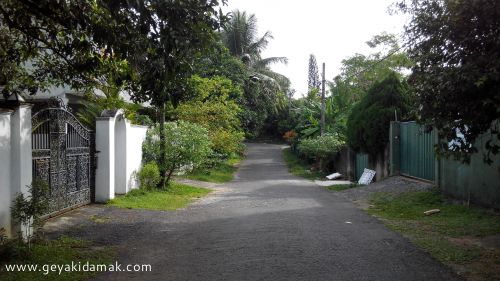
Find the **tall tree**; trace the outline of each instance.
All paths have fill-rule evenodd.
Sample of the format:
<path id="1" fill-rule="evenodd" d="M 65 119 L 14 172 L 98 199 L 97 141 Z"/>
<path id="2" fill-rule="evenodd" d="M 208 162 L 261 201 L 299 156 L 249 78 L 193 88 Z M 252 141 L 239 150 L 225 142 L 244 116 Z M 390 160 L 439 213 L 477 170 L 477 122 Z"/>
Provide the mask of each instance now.
<path id="1" fill-rule="evenodd" d="M 415 61 L 409 81 L 415 89 L 419 103 L 419 114 L 423 123 L 437 128 L 441 141 L 438 151 L 443 155 L 454 155 L 468 162 L 471 154 L 478 150 L 472 145 L 479 135 L 491 129 L 491 139 L 486 142 L 486 151 L 485 160 L 491 163 L 490 154 L 497 154 L 500 149 L 499 139 L 500 135 L 500 51 L 500 2 L 495 0 L 411 0 L 399 3 L 399 9 L 410 16 L 410 22 L 405 28 L 409 56 Z"/>
<path id="2" fill-rule="evenodd" d="M 313 54 L 310 54 L 309 60 L 308 75 L 308 92 L 309 92 L 315 88 L 318 92 L 320 88 L 320 81 L 318 67 L 317 63 L 316 58 Z"/>
<path id="3" fill-rule="evenodd" d="M 290 84 L 289 79 L 283 75 L 270 70 L 270 66 L 275 63 L 287 63 L 287 57 L 276 57 L 262 58 L 261 53 L 266 48 L 273 36 L 268 30 L 262 37 L 258 37 L 257 18 L 253 13 L 249 15 L 243 11 L 236 10 L 231 13 L 231 18 L 224 27 L 223 36 L 223 40 L 226 46 L 232 55 L 241 59 L 247 66 L 251 75 L 260 80 L 266 86 L 267 90 L 272 91 L 276 88 L 286 92 Z"/>
<path id="4" fill-rule="evenodd" d="M 391 120 L 394 121 L 396 110 L 400 116 L 405 116 L 409 111 L 411 105 L 408 96 L 408 88 L 406 82 L 402 83 L 396 73 L 390 73 L 386 78 L 373 84 L 367 93 L 360 102 L 355 105 L 348 118 L 347 125 L 347 138 L 350 147 L 356 151 L 361 151 L 369 154 L 375 156 L 383 151 L 389 141 L 389 125 Z"/>
<path id="5" fill-rule="evenodd" d="M 132 97 L 135 101 L 142 102 L 149 101 L 158 109 L 160 146 L 159 166 L 162 179 L 159 186 L 164 187 L 169 168 L 166 164 L 165 130 L 164 129 L 166 104 L 169 103 L 175 107 L 182 97 L 188 79 L 193 72 L 192 65 L 196 62 L 195 58 L 211 49 L 217 38 L 217 31 L 221 26 L 221 22 L 225 17 L 218 12 L 219 1 L 215 0 L 200 1 L 196 0 L 184 0 L 162 1 L 156 0 L 131 2 L 123 0 L 107 6 L 113 17 L 126 27 L 132 38 L 127 38 L 125 47 L 121 42 L 119 33 L 113 43 L 122 50 L 127 51 L 129 55 L 130 64 L 134 72 L 135 89 L 132 93 Z M 221 0 L 224 5 L 226 0 Z"/>
<path id="6" fill-rule="evenodd" d="M 346 59 L 342 60 L 341 73 L 335 83 L 341 88 L 350 92 L 351 97 L 356 101 L 360 100 L 375 82 L 382 80 L 390 73 L 396 72 L 401 75 L 412 66 L 412 62 L 400 46 L 397 37 L 393 34 L 389 34 L 384 32 L 373 37 L 365 43 L 374 51 L 368 55 L 360 54 L 356 54 Z"/>
<path id="7" fill-rule="evenodd" d="M 62 84 L 70 85 L 75 88 L 86 87 L 105 81 L 108 73 L 113 72 L 121 73 L 117 69 L 125 66 L 127 62 L 114 55 L 112 49 L 107 47 L 107 39 L 110 23 L 101 19 L 105 11 L 93 1 L 51 1 L 47 0 L 33 1 L 22 1 L 6 0 L 0 2 L 0 80 L 0 84 L 4 84 L 3 92 L 4 96 L 16 93 L 27 93 L 34 94 L 39 90 L 55 85 Z M 114 77 L 121 78 L 118 74 Z"/>
<path id="8" fill-rule="evenodd" d="M 269 42 L 273 38 L 269 30 L 261 38 L 257 34 L 257 20 L 254 14 L 250 14 L 236 10 L 230 14 L 230 19 L 224 27 L 222 34 L 222 38 L 224 43 L 232 55 L 238 58 L 244 63 L 247 73 L 247 81 L 245 81 L 243 98 L 240 103 L 244 109 L 240 114 L 243 126 L 249 137 L 255 137 L 261 132 L 268 116 L 278 113 L 281 107 L 285 106 L 287 102 L 283 98 L 290 85 L 290 81 L 286 76 L 272 71 L 271 65 L 277 63 L 287 63 L 287 58 L 283 57 L 276 57 L 262 58 L 262 52 L 267 46 Z"/>
<path id="9" fill-rule="evenodd" d="M 113 75 L 119 81 L 129 81 L 132 89 L 131 94 L 133 100 L 139 102 L 150 101 L 152 105 L 158 108 L 160 124 L 160 168 L 162 175 L 160 186 L 164 186 L 167 167 L 165 165 L 165 134 L 163 129 L 166 103 L 176 104 L 182 95 L 186 79 L 191 74 L 193 60 L 211 48 L 211 44 L 218 38 L 216 33 L 225 17 L 219 11 L 219 3 L 225 4 L 225 0 L 173 0 L 169 1 L 153 0 L 129 1 L 125 0 L 97 1 L 86 0 L 78 1 L 21 1 L 8 0 L 0 2 L 0 31 L 5 38 L 5 30 L 13 31 L 15 38 L 8 38 L 7 43 L 0 43 L 0 62 L 13 61 L 21 69 L 13 72 L 4 72 L 7 67 L 2 63 L 0 69 L 9 76 L 2 79 L 19 83 L 8 83 L 3 93 L 26 89 L 36 92 L 40 85 L 49 85 L 55 83 L 66 83 L 72 86 L 86 85 L 102 78 L 107 79 L 109 71 L 117 72 Z"/>

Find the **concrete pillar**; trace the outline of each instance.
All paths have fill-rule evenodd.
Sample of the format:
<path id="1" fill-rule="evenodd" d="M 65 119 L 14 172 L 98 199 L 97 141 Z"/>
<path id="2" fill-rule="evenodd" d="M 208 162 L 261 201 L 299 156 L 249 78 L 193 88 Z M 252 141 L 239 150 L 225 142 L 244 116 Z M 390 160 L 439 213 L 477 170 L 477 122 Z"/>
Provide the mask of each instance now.
<path id="1" fill-rule="evenodd" d="M 114 164 L 115 160 L 115 140 L 114 117 L 98 117 L 96 121 L 96 141 L 97 161 L 96 180 L 95 201 L 103 203 L 114 198 L 115 192 L 115 168 Z"/>
<path id="2" fill-rule="evenodd" d="M 13 112 L 13 110 L 0 109 L 0 228 L 4 228 L 8 237 L 12 237 L 11 226 L 11 214 L 10 210 L 11 204 L 11 164 L 11 119 Z"/>
<path id="3" fill-rule="evenodd" d="M 395 121 L 391 121 L 390 124 L 390 134 L 389 138 L 390 142 L 389 152 L 390 156 L 389 165 L 390 175 L 392 176 L 399 175 L 400 173 L 400 137 L 401 139 L 400 132 L 400 122 Z"/>
<path id="4" fill-rule="evenodd" d="M 17 195 L 19 193 L 28 194 L 28 186 L 32 184 L 32 143 L 31 139 L 32 135 L 31 111 L 32 105 L 28 104 L 21 104 L 15 111 L 11 118 L 11 198 L 11 203 Z M 23 235 L 27 233 L 23 226 L 15 225 L 11 223 L 13 234 L 21 229 Z"/>
<path id="5" fill-rule="evenodd" d="M 11 171 L 15 172 L 11 174 L 13 191 L 15 197 L 15 193 L 20 192 L 26 193 L 29 185 L 32 183 L 32 147 L 31 138 L 32 134 L 31 117 L 31 105 L 20 105 L 13 114 L 11 120 L 12 124 L 11 131 Z"/>
<path id="6" fill-rule="evenodd" d="M 116 194 L 125 194 L 129 191 L 127 190 L 128 182 L 127 171 L 129 151 L 127 151 L 128 136 L 128 129 L 129 125 L 123 115 L 118 115 L 120 116 L 115 117 L 115 123 L 114 127 L 115 135 L 115 190 Z"/>

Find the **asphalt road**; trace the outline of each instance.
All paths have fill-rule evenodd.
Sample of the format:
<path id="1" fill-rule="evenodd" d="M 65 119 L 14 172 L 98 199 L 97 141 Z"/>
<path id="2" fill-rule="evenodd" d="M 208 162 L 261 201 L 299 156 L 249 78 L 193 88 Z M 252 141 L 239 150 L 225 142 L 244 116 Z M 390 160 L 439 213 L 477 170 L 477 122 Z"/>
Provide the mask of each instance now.
<path id="1" fill-rule="evenodd" d="M 97 243 L 117 246 L 119 255 L 118 261 L 124 264 L 152 264 L 152 272 L 130 273 L 107 273 L 99 275 L 96 280 L 316 280 L 455 280 L 455 275 L 425 252 L 417 249 L 404 238 L 388 229 L 377 220 L 357 208 L 345 198 L 315 185 L 309 181 L 292 176 L 288 172 L 282 158 L 281 146 L 265 144 L 248 144 L 247 157 L 242 163 L 234 181 L 219 188 L 211 195 L 183 210 L 167 212 L 96 207 L 88 207 L 78 212 L 82 216 L 94 213 L 100 216 L 112 218 L 108 223 L 83 225 L 69 230 L 74 235 L 93 240 Z"/>

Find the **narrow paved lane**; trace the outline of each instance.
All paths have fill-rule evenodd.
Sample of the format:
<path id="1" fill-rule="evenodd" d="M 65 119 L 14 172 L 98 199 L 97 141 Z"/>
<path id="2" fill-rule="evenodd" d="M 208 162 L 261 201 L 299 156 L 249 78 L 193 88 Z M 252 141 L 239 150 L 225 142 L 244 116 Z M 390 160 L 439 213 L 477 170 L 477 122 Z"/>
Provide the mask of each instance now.
<path id="1" fill-rule="evenodd" d="M 87 235 L 98 242 L 118 245 L 121 263 L 152 263 L 152 273 L 111 273 L 98 276 L 99 280 L 288 280 L 454 280 L 454 274 L 425 253 L 415 248 L 405 239 L 389 230 L 379 222 L 339 196 L 289 174 L 282 158 L 281 145 L 248 144 L 246 160 L 242 162 L 235 180 L 208 197 L 183 210 L 175 212 L 157 212 L 103 208 L 103 216 L 120 217 L 105 225 L 86 229 Z M 75 234 L 81 233 L 82 227 Z"/>

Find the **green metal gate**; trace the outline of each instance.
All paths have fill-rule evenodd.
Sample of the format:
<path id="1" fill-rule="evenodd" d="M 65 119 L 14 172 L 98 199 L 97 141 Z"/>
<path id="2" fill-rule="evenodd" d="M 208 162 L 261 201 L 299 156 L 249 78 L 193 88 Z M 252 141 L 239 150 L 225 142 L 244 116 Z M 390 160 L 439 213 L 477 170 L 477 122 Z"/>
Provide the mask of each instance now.
<path id="1" fill-rule="evenodd" d="M 437 134 L 435 130 L 425 134 L 424 128 L 414 122 L 400 122 L 400 173 L 404 175 L 420 178 L 432 181 L 435 181 L 435 167 L 436 161 L 434 148 L 437 138 Z"/>
<path id="2" fill-rule="evenodd" d="M 356 155 L 356 172 L 355 176 L 357 181 L 361 176 L 362 175 L 365 168 L 368 168 L 368 154 L 358 153 Z"/>

